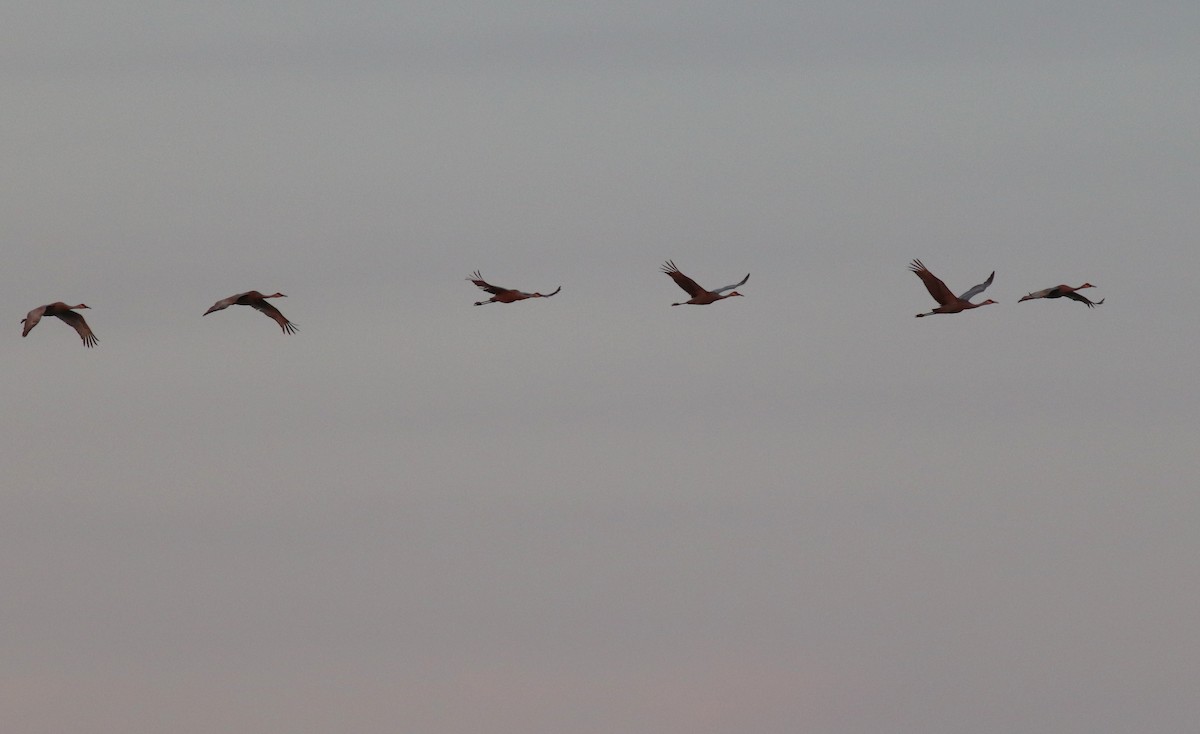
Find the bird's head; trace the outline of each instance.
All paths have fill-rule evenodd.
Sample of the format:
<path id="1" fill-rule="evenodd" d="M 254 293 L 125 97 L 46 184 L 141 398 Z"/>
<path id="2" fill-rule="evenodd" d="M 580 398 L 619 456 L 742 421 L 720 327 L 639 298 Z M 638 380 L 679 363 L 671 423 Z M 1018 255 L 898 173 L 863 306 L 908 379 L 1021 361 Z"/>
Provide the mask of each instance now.
<path id="1" fill-rule="evenodd" d="M 1022 302 L 1028 300 L 1030 300 L 1034 298 L 1034 294 L 1030 293 L 1018 299 L 1018 302 Z"/>
<path id="2" fill-rule="evenodd" d="M 263 296 L 263 298 L 271 298 L 286 297 L 286 295 L 278 292 L 275 293 L 270 295 Z"/>
<path id="3" fill-rule="evenodd" d="M 76 305 L 69 308 L 73 309 L 71 310 L 90 309 L 90 307 L 85 304 L 80 304 Z"/>
<path id="4" fill-rule="evenodd" d="M 740 292 L 736 291 L 732 291 L 725 297 L 734 297 L 736 296 L 741 297 L 745 297 Z"/>
<path id="5" fill-rule="evenodd" d="M 1092 288 L 1097 287 L 1087 282 L 1080 286 L 1075 290 L 1080 290 L 1086 288 Z"/>
<path id="6" fill-rule="evenodd" d="M 979 304 L 980 306 L 985 305 L 993 304 L 997 304 L 999 303 L 991 299 L 987 299 Z"/>

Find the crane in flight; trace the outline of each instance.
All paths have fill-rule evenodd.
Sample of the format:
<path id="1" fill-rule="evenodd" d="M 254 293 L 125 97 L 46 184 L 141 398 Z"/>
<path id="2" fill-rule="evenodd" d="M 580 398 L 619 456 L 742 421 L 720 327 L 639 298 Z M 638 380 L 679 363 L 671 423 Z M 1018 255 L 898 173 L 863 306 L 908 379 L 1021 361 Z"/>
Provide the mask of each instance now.
<path id="1" fill-rule="evenodd" d="M 263 313 L 273 320 L 280 326 L 284 333 L 290 334 L 297 332 L 297 327 L 291 322 L 274 306 L 265 299 L 286 297 L 286 295 L 278 292 L 270 295 L 264 295 L 257 291 L 249 291 L 244 293 L 237 294 L 218 301 L 203 314 L 204 315 L 228 308 L 233 305 L 244 305 L 249 306 Z"/>
<path id="2" fill-rule="evenodd" d="M 32 309 L 22 321 L 24 325 L 22 337 L 26 337 L 45 315 L 56 317 L 74 328 L 81 338 L 85 347 L 91 348 L 96 345 L 98 341 L 82 315 L 75 310 L 91 308 L 85 304 L 70 306 L 63 302 L 56 302 Z"/>
<path id="3" fill-rule="evenodd" d="M 556 295 L 561 289 L 561 285 L 552 292 L 545 294 L 538 292 L 530 293 L 504 288 L 487 283 L 482 277 L 478 269 L 468 278 L 475 286 L 488 293 L 492 294 L 492 298 L 485 301 L 476 302 L 474 306 L 485 305 L 491 303 L 510 303 L 531 298 L 546 298 Z"/>
<path id="4" fill-rule="evenodd" d="M 744 295 L 734 290 L 748 282 L 749 272 L 740 282 L 709 291 L 702 287 L 689 277 L 683 274 L 672 261 L 668 259 L 662 267 L 662 272 L 670 276 L 678 286 L 692 297 L 684 302 L 670 304 L 674 306 L 683 305 L 707 305 L 726 298 Z"/>
<path id="5" fill-rule="evenodd" d="M 1054 299 L 1064 297 L 1086 304 L 1089 309 L 1104 303 L 1104 298 L 1094 302 L 1085 296 L 1076 292 L 1083 289 L 1097 287 L 1086 282 L 1078 287 L 1073 287 L 1063 284 L 1028 294 L 1020 298 L 1018 302 L 1035 299 L 1044 298 Z"/>
<path id="6" fill-rule="evenodd" d="M 986 305 L 998 303 L 990 299 L 977 303 L 972 303 L 969 299 L 983 292 L 992 284 L 995 274 L 994 270 L 985 281 L 974 286 L 958 296 L 954 295 L 941 279 L 932 274 L 923 264 L 920 260 L 914 259 L 908 268 L 919 277 L 935 301 L 939 303 L 938 307 L 929 312 L 916 314 L 916 318 L 936 314 L 952 314 Z"/>

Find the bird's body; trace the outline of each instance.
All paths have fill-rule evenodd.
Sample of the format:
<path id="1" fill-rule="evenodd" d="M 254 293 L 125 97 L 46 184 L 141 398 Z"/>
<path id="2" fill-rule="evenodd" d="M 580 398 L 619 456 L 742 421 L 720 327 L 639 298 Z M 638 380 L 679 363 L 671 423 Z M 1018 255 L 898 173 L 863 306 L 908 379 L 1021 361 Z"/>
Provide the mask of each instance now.
<path id="1" fill-rule="evenodd" d="M 968 300 L 982 292 L 993 283 L 995 272 L 993 271 L 986 281 L 975 286 L 958 296 L 954 295 L 942 280 L 933 275 L 919 260 L 914 260 L 909 267 L 922 281 L 933 298 L 939 303 L 938 307 L 929 312 L 915 315 L 921 317 L 936 314 L 952 314 L 990 304 L 996 304 L 994 300 L 989 299 L 979 303 L 973 303 Z"/>
<path id="2" fill-rule="evenodd" d="M 218 301 L 203 314 L 204 315 L 227 308 L 233 305 L 244 305 L 249 306 L 265 314 L 279 324 L 284 333 L 293 333 L 297 332 L 297 327 L 291 322 L 275 307 L 265 300 L 271 298 L 286 297 L 285 294 L 279 293 L 264 295 L 257 291 L 250 291 L 243 293 L 237 294 Z"/>
<path id="3" fill-rule="evenodd" d="M 669 260 L 662 267 L 662 271 L 673 279 L 677 285 L 691 296 L 688 301 L 670 304 L 674 306 L 683 305 L 707 305 L 726 298 L 744 295 L 734 290 L 748 281 L 749 274 L 738 283 L 710 291 L 703 288 L 689 277 L 680 272 L 673 262 Z M 724 291 L 733 291 L 728 293 Z"/>
<path id="4" fill-rule="evenodd" d="M 554 291 L 547 294 L 522 292 L 517 290 L 504 288 L 492 285 L 484 281 L 479 271 L 475 271 L 468 279 L 476 286 L 486 292 L 492 294 L 492 298 L 485 301 L 475 302 L 475 306 L 484 305 L 491 303 L 510 303 L 531 298 L 546 298 L 556 295 L 561 289 L 561 285 Z"/>
<path id="5" fill-rule="evenodd" d="M 22 337 L 27 336 L 43 317 L 50 316 L 57 317 L 75 329 L 80 336 L 85 346 L 91 348 L 99 342 L 81 314 L 76 313 L 74 309 L 86 309 L 91 308 L 85 304 L 70 306 L 63 302 L 56 302 L 32 309 L 22 321 L 24 325 Z"/>
<path id="6" fill-rule="evenodd" d="M 1086 282 L 1078 287 L 1073 287 L 1063 284 L 1028 294 L 1020 298 L 1018 302 L 1042 298 L 1054 299 L 1064 297 L 1081 302 L 1091 308 L 1104 303 L 1104 298 L 1094 302 L 1076 291 L 1096 286 Z"/>

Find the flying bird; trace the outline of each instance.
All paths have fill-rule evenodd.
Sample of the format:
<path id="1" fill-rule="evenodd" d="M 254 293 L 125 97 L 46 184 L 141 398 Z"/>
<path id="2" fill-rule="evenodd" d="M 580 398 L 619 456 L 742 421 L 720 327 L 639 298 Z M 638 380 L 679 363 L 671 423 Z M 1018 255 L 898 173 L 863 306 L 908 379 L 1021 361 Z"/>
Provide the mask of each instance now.
<path id="1" fill-rule="evenodd" d="M 53 316 L 58 318 L 74 328 L 81 338 L 85 347 L 93 347 L 99 342 L 81 314 L 76 313 L 74 309 L 86 309 L 91 308 L 85 304 L 70 306 L 63 302 L 55 302 L 30 311 L 21 323 L 25 324 L 22 335 L 24 338 L 37 325 L 43 316 Z"/>
<path id="2" fill-rule="evenodd" d="M 1073 287 L 1063 284 L 1028 294 L 1020 298 L 1018 302 L 1041 298 L 1048 298 L 1052 299 L 1066 297 L 1081 302 L 1091 308 L 1104 303 L 1104 298 L 1094 302 L 1083 295 L 1075 292 L 1083 289 L 1097 287 L 1086 282 L 1078 287 Z"/>
<path id="3" fill-rule="evenodd" d="M 740 287 L 748 281 L 749 274 L 738 283 L 709 291 L 700 286 L 693 280 L 681 272 L 672 261 L 668 260 L 662 267 L 662 271 L 673 279 L 677 285 L 691 296 L 689 300 L 684 302 L 671 304 L 672 306 L 685 305 L 707 305 L 726 298 L 744 295 L 732 289 Z M 728 294 L 724 291 L 733 291 Z"/>
<path id="4" fill-rule="evenodd" d="M 528 293 L 492 285 L 484 281 L 478 269 L 468 279 L 476 286 L 486 292 L 493 294 L 489 300 L 476 302 L 475 306 L 484 305 L 490 303 L 511 303 L 530 298 L 546 298 L 556 295 L 561 289 L 561 285 L 554 291 L 547 294 L 537 293 Z"/>
<path id="5" fill-rule="evenodd" d="M 232 305 L 243 305 L 250 306 L 265 314 L 279 324 L 283 332 L 291 334 L 297 332 L 297 327 L 291 322 L 275 307 L 265 300 L 271 298 L 286 297 L 286 295 L 278 292 L 270 295 L 264 295 L 257 291 L 243 292 L 218 301 L 203 314 L 204 315 L 227 308 Z"/>
<path id="6" fill-rule="evenodd" d="M 985 305 L 996 304 L 993 300 L 989 299 L 979 303 L 971 303 L 969 299 L 981 293 L 992 284 L 995 274 L 994 270 L 984 282 L 974 286 L 958 296 L 954 295 L 941 279 L 932 274 L 919 260 L 914 259 L 908 268 L 920 278 L 931 295 L 940 305 L 928 313 L 915 314 L 917 318 L 935 314 L 951 314 Z"/>

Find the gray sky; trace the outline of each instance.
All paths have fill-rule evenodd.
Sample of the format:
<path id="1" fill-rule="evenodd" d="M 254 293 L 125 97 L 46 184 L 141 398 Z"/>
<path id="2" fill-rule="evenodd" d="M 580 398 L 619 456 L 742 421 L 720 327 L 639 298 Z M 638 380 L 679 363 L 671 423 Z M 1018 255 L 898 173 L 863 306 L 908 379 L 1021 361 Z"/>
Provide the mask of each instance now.
<path id="1" fill-rule="evenodd" d="M 4 272 L 3 511 L 0 515 L 0 716 L 12 732 L 215 732 L 951 733 L 1193 731 L 1199 718 L 1199 353 L 1191 275 L 1200 270 L 1196 121 L 1200 108 L 1200 8 L 1194 2 L 820 3 L 613 2 L 577 8 L 535 3 L 29 3 L 3 11 L 0 36 Z M 905 265 L 917 256 L 958 292 L 996 271 L 992 308 L 916 321 L 934 303 Z M 683 295 L 657 268 L 666 257 L 709 288 L 752 275 L 740 298 L 703 308 L 668 306 Z M 31 307 L 57 300 L 89 303 L 96 350 L 52 318 L 21 341 L 18 322 Z M 292 337 L 246 307 L 200 317 L 215 300 L 249 288 L 289 294 L 276 303 L 302 330 Z M 501 286 L 562 291 L 555 299 L 473 309 L 481 294 L 463 279 L 475 268 Z M 1105 306 L 1016 299 L 1030 290 L 1087 280 Z"/>

